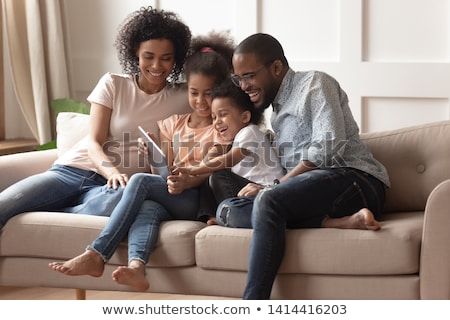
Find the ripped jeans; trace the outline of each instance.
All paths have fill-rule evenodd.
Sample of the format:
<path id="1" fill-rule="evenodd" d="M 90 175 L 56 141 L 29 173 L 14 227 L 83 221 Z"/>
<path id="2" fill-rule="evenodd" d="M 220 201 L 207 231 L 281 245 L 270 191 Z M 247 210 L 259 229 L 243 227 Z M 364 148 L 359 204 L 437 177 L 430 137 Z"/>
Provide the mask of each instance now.
<path id="1" fill-rule="evenodd" d="M 233 198 L 222 201 L 217 210 L 217 219 L 219 224 L 232 227 L 253 228 L 253 235 L 250 248 L 248 276 L 243 299 L 269 299 L 275 277 L 284 255 L 285 245 L 285 232 L 287 228 L 320 228 L 325 217 L 338 218 L 351 215 L 363 208 L 369 208 L 377 219 L 381 216 L 385 198 L 385 189 L 384 184 L 372 176 L 358 170 L 349 168 L 335 168 L 314 170 L 291 178 L 284 182 L 271 188 L 267 188 L 260 192 L 256 198 Z"/>

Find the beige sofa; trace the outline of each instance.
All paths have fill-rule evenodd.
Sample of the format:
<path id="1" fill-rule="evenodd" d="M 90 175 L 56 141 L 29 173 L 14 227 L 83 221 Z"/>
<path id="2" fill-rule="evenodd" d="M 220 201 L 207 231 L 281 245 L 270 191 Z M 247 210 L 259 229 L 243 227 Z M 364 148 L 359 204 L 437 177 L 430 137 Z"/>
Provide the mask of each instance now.
<path id="1" fill-rule="evenodd" d="M 287 230 L 287 247 L 285 257 L 273 288 L 272 299 L 450 299 L 450 120 L 391 131 L 362 135 L 376 156 L 387 168 L 391 179 L 392 187 L 388 191 L 382 228 L 379 232 L 356 230 L 320 229 Z M 111 273 L 116 267 L 128 263 L 125 241 L 107 265 L 103 276 L 98 278 L 86 276 L 66 276 L 47 269 L 47 264 L 52 261 L 64 260 L 78 254 L 98 235 L 108 218 L 91 216 L 44 212 L 30 212 L 12 218 L 0 232 L 0 286 L 31 286 L 107 290 L 128 290 L 111 280 Z M 202 222 L 186 221 L 170 221 L 162 225 L 158 244 L 148 264 L 147 275 L 151 284 L 150 291 L 155 292 L 234 297 L 240 298 L 245 284 L 251 230 L 226 228 L 217 226 L 207 227 Z M 48 168 L 57 156 L 56 150 L 49 150 L 4 156 L 0 156 L 0 190 L 20 179 Z"/>

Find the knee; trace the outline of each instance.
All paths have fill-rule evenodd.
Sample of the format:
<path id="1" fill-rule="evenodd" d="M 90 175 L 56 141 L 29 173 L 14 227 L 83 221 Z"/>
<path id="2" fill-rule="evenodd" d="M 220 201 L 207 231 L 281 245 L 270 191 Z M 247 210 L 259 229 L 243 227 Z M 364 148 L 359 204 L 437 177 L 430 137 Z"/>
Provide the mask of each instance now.
<path id="1" fill-rule="evenodd" d="M 228 227 L 229 226 L 228 221 L 229 214 L 230 212 L 230 208 L 228 203 L 225 203 L 226 200 L 219 204 L 216 211 L 216 215 L 217 223 L 222 226 Z"/>
<path id="2" fill-rule="evenodd" d="M 164 181 L 159 175 L 155 175 L 146 173 L 136 173 L 132 175 L 128 183 L 129 184 L 137 184 L 135 185 L 146 183 L 144 184 L 148 184 Z"/>
<path id="3" fill-rule="evenodd" d="M 253 203 L 253 199 L 249 198 L 231 198 L 225 200 L 220 203 L 218 207 L 216 212 L 216 216 L 218 224 L 223 226 L 237 228 L 251 228 L 251 216 Z"/>
<path id="4" fill-rule="evenodd" d="M 128 182 L 128 184 L 135 183 L 140 183 L 144 180 L 147 175 L 148 174 L 142 173 L 134 173 L 130 178 Z"/>
<path id="5" fill-rule="evenodd" d="M 272 190 L 263 190 L 259 192 L 255 200 L 256 205 L 261 208 L 267 208 L 272 207 L 275 203 L 274 196 L 274 192 L 273 194 Z"/>
<path id="6" fill-rule="evenodd" d="M 254 208 L 252 216 L 253 225 L 257 223 L 257 221 L 264 220 L 278 220 L 283 214 L 284 210 L 280 206 L 281 204 L 275 199 L 277 198 L 273 192 L 273 190 L 262 190 L 258 195 L 255 200 Z"/>

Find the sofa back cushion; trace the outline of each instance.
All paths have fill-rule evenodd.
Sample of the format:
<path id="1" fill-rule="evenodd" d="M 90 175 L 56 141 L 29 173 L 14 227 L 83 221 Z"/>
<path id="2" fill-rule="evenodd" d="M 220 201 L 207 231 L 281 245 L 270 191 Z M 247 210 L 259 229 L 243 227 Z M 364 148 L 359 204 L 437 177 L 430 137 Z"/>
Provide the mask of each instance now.
<path id="1" fill-rule="evenodd" d="M 386 194 L 385 212 L 424 211 L 427 199 L 432 190 L 441 182 L 450 178 L 450 120 L 446 121 L 436 122 L 388 131 L 361 134 L 361 139 L 368 144 L 375 158 L 385 166 L 389 174 L 391 185 Z"/>

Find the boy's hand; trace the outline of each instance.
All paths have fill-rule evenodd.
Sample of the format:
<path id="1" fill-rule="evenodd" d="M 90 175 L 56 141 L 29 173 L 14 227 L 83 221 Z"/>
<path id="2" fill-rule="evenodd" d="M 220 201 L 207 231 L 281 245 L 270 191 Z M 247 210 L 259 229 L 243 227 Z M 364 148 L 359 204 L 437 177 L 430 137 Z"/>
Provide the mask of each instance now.
<path id="1" fill-rule="evenodd" d="M 264 187 L 258 184 L 254 183 L 249 183 L 239 191 L 237 195 L 239 197 L 256 196 Z"/>
<path id="2" fill-rule="evenodd" d="M 187 166 L 188 167 L 175 167 L 172 169 L 172 173 L 175 174 L 187 174 L 187 175 L 191 174 L 191 167 Z"/>

